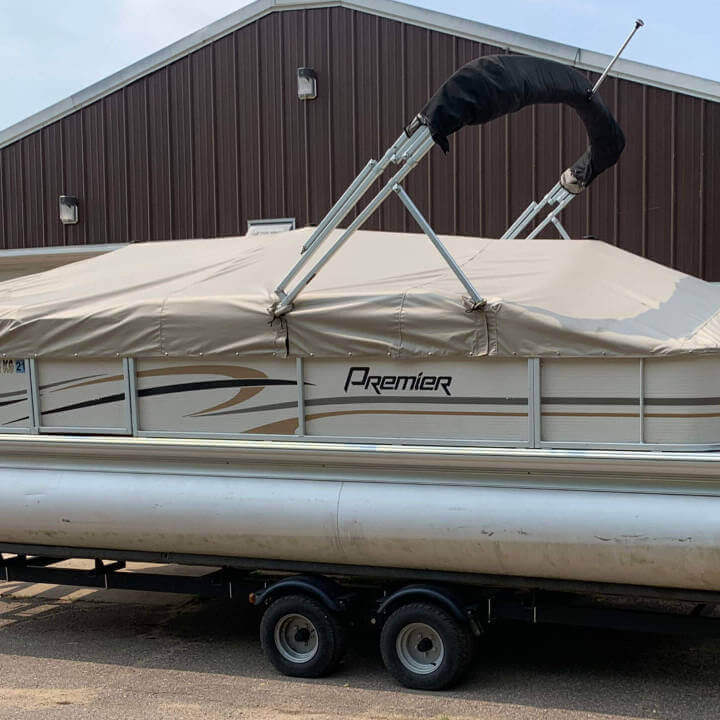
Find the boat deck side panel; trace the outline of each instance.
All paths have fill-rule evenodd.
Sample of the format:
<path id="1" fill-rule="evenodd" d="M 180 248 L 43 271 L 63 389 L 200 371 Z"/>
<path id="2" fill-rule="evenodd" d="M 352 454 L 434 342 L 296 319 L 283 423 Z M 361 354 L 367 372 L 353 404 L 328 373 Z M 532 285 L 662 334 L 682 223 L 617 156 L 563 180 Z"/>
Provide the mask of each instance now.
<path id="1" fill-rule="evenodd" d="M 3 431 L 9 431 L 29 432 L 32 425 L 32 416 L 29 400 L 30 395 L 29 362 L 24 359 L 0 359 L 0 423 Z"/>
<path id="2" fill-rule="evenodd" d="M 541 362 L 541 377 L 542 399 L 541 409 L 542 425 L 542 439 L 547 442 L 587 441 L 591 439 L 595 442 L 641 442 L 640 374 L 638 360 L 580 358 L 570 359 L 545 360 Z"/>
<path id="3" fill-rule="evenodd" d="M 645 364 L 645 437 L 648 442 L 658 443 L 681 442 L 717 443 L 720 435 L 720 360 L 713 357 L 646 359 Z"/>
<path id="4" fill-rule="evenodd" d="M 347 437 L 403 437 L 501 441 L 526 444 L 528 440 L 528 379 L 527 362 L 521 359 L 451 360 L 404 361 L 380 360 L 361 361 L 352 363 L 324 360 L 307 360 L 305 374 L 306 383 L 305 415 L 307 432 L 311 435 Z"/>
<path id="5" fill-rule="evenodd" d="M 117 435 L 134 433 L 148 437 L 285 437 L 365 442 L 504 447 L 531 447 L 689 450 L 720 449 L 720 358 L 691 356 L 682 358 L 622 359 L 430 358 L 424 360 L 380 358 L 298 359 L 276 357 L 203 359 L 10 359 L 3 361 L 9 370 L 0 374 L 0 420 L 3 430 L 11 432 Z M 32 401 L 36 401 L 38 412 L 32 412 Z"/>
<path id="6" fill-rule="evenodd" d="M 266 432 L 279 435 L 293 434 L 297 428 L 298 408 L 298 394 L 295 360 L 266 358 L 260 362 L 234 360 L 141 360 L 137 362 L 138 422 L 140 430 L 145 432 L 214 433 L 232 433 L 236 434 Z"/>
<path id="7" fill-rule="evenodd" d="M 49 430 L 71 433 L 75 430 L 86 431 L 96 429 L 111 430 L 117 433 L 129 433 L 127 418 L 126 381 L 122 359 L 113 360 L 103 359 L 73 359 L 36 362 L 32 365 L 36 370 L 37 398 L 39 405 L 39 417 L 41 426 Z"/>

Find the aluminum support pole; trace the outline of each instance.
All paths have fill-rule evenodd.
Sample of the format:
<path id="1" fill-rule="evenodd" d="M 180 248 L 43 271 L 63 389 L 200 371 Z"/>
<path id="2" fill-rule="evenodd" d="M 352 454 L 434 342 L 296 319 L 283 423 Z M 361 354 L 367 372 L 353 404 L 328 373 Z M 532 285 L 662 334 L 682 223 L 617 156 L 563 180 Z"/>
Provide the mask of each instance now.
<path id="1" fill-rule="evenodd" d="M 571 238 L 567 232 L 561 222 L 557 216 L 552 216 L 551 221 L 555 226 L 560 234 L 564 239 L 568 240 Z"/>
<path id="2" fill-rule="evenodd" d="M 340 199 L 322 221 L 311 237 L 303 247 L 300 258 L 274 290 L 277 296 L 281 301 L 286 297 L 286 287 L 298 274 L 324 240 L 342 221 L 363 196 L 374 182 L 380 177 L 388 165 L 393 162 L 397 153 L 405 148 L 412 140 L 403 132 L 386 152 L 380 161 L 371 160 L 362 171 L 363 178 L 359 180 L 359 175 L 344 194 L 345 200 L 341 205 Z"/>
<path id="3" fill-rule="evenodd" d="M 319 236 L 324 233 L 326 227 L 335 217 L 358 186 L 360 186 L 376 164 L 375 160 L 371 159 L 351 183 L 343 194 L 337 201 L 321 221 L 303 247 L 301 252 L 304 252 L 313 246 Z"/>
<path id="4" fill-rule="evenodd" d="M 399 197 L 412 216 L 434 245 L 443 258 L 470 295 L 475 306 L 482 306 L 486 301 L 479 294 L 473 285 L 444 245 L 437 236 L 432 228 L 425 218 L 404 189 L 399 184 L 395 184 L 393 190 Z"/>
<path id="5" fill-rule="evenodd" d="M 360 174 L 354 180 L 343 195 L 323 219 L 318 227 L 302 248 L 301 253 L 305 252 L 317 242 L 326 237 L 331 230 L 335 228 L 362 197 L 369 186 L 365 181 L 368 175 L 376 166 L 380 165 L 373 174 L 373 182 L 391 162 L 397 164 L 404 162 L 415 149 L 424 136 L 423 132 L 416 132 L 411 136 L 401 135 L 379 162 L 371 159 Z M 333 224 L 330 231 L 325 231 L 326 226 L 334 220 L 337 214 L 341 215 L 338 222 Z M 346 204 L 350 206 L 345 209 Z"/>
<path id="6" fill-rule="evenodd" d="M 555 217 L 564 209 L 575 196 L 569 192 L 566 197 L 558 202 L 558 206 L 553 211 L 547 215 L 541 223 L 536 227 L 534 231 L 529 234 L 526 239 L 534 239 L 550 222 L 554 222 Z"/>
<path id="7" fill-rule="evenodd" d="M 539 207 L 537 202 L 533 201 L 521 214 L 515 221 L 506 231 L 501 237 L 500 239 L 513 239 L 516 237 L 518 230 L 525 226 L 525 220 L 534 209 Z"/>
<path id="8" fill-rule="evenodd" d="M 338 250 L 373 213 L 393 191 L 394 186 L 403 180 L 429 151 L 434 143 L 428 132 L 425 140 L 420 144 L 415 152 L 368 204 L 335 242 L 316 263 L 311 269 L 281 300 L 274 311 L 276 317 L 286 313 L 291 309 L 292 304 L 299 294 Z M 292 277 L 295 273 L 293 269 L 288 277 Z"/>
<path id="9" fill-rule="evenodd" d="M 429 136 L 429 129 L 425 126 L 421 126 L 421 128 L 417 131 L 411 137 L 409 142 L 397 152 L 394 161 L 397 165 L 407 161 L 417 149 L 422 142 Z"/>
<path id="10" fill-rule="evenodd" d="M 559 194 L 567 192 L 562 187 L 559 181 L 543 198 L 539 203 L 532 203 L 503 235 L 500 239 L 515 239 L 540 212 L 547 205 L 553 204 Z"/>

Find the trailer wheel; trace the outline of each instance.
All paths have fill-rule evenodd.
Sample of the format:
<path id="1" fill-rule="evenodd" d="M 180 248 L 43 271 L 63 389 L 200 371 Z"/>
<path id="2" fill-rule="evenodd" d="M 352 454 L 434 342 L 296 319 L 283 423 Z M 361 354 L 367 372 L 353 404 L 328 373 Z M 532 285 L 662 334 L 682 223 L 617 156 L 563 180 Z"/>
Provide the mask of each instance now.
<path id="1" fill-rule="evenodd" d="M 440 690 L 455 684 L 467 669 L 472 656 L 472 638 L 470 629 L 444 610 L 434 605 L 420 602 L 402 605 L 390 615 L 382 628 L 380 646 L 383 661 L 387 669 L 398 682 L 409 688 L 425 690 Z"/>
<path id="2" fill-rule="evenodd" d="M 261 643 L 265 655 L 277 670 L 285 675 L 308 678 L 321 677 L 331 673 L 342 659 L 346 648 L 345 630 L 336 617 L 323 605 L 314 599 L 301 595 L 289 595 L 275 600 L 264 613 L 260 627 Z"/>

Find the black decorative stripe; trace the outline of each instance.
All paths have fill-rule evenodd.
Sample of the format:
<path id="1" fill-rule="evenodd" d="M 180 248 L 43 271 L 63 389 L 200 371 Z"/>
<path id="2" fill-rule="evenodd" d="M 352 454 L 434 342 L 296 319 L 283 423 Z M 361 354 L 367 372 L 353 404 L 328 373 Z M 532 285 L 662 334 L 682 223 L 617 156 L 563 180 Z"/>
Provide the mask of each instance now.
<path id="1" fill-rule="evenodd" d="M 292 380 L 254 379 L 230 379 L 228 380 L 222 380 L 182 383 L 142 389 L 138 390 L 138 397 L 148 397 L 152 396 L 202 390 L 226 388 L 258 387 L 271 386 L 294 386 L 298 383 Z"/>
<path id="2" fill-rule="evenodd" d="M 81 402 L 42 412 L 42 416 L 49 415 L 76 410 L 125 400 L 125 393 L 119 393 Z"/>
<path id="3" fill-rule="evenodd" d="M 97 404 L 103 404 L 116 401 L 118 399 L 124 400 L 124 394 L 120 394 L 119 398 L 115 396 L 107 396 L 115 399 L 100 398 L 100 399 L 58 409 L 45 412 L 41 414 L 50 414 L 67 410 L 78 409 L 81 407 L 88 407 Z M 102 377 L 102 373 L 92 375 L 84 376 L 68 380 L 51 383 L 39 386 L 39 390 L 43 390 L 61 385 L 99 377 Z M 20 391 L 25 396 L 18 400 L 0 403 L 0 407 L 2 407 L 22 402 L 26 400 L 27 391 Z M 15 419 L 8 422 L 4 423 L 5 426 L 24 421 L 29 420 L 29 416 Z M 9 393 L 3 396 L 11 395 L 16 393 Z"/>
<path id="4" fill-rule="evenodd" d="M 22 390 L 4 393 L 0 393 L 0 398 L 16 396 L 17 395 L 26 395 L 27 391 L 26 389 L 22 389 Z"/>
<path id="5" fill-rule="evenodd" d="M 282 380 L 256 379 L 234 379 L 232 380 L 224 380 L 183 383 L 142 389 L 138 390 L 138 397 L 147 397 L 222 388 L 255 387 L 261 387 L 269 385 L 296 385 L 296 381 Z M 122 401 L 126 398 L 124 393 L 119 393 L 42 412 L 42 416 Z"/>
<path id="6" fill-rule="evenodd" d="M 720 405 L 720 397 L 716 397 L 694 398 L 690 397 L 682 398 L 649 398 L 645 397 L 644 401 L 646 405 L 677 406 L 705 406 Z"/>
<path id="7" fill-rule="evenodd" d="M 221 388 L 278 386 L 297 385 L 296 381 L 286 380 L 260 379 L 233 379 L 231 380 L 224 380 L 184 383 L 142 389 L 138 391 L 138 397 L 146 397 Z M 42 411 L 42 416 L 44 416 L 112 403 L 125 400 L 125 393 L 118 393 L 49 410 Z M 3 423 L 8 425 L 28 419 L 28 416 Z"/>
<path id="8" fill-rule="evenodd" d="M 527 406 L 529 399 L 522 397 L 505 397 L 415 396 L 370 395 L 361 397 L 347 396 L 305 399 L 305 407 L 363 404 L 414 404 Z M 137 390 L 139 398 L 215 389 L 276 386 L 296 386 L 297 382 L 293 380 L 265 379 L 226 379 L 221 380 L 180 383 Z M 641 403 L 638 397 L 542 397 L 542 405 L 590 405 L 637 406 Z M 720 405 L 720 397 L 700 398 L 644 398 L 645 405 L 664 406 L 707 406 Z M 108 404 L 125 400 L 125 393 L 118 393 L 43 411 L 43 416 Z M 208 417 L 291 409 L 297 407 L 297 402 L 293 401 L 209 413 L 201 416 Z M 22 393 L 24 397 L 0 403 L 0 408 L 26 401 L 26 390 L 6 394 L 1 397 Z M 26 416 L 3 423 L 9 425 L 30 419 Z M 70 380 L 42 386 L 43 389 L 74 381 Z M 102 376 L 92 375 L 73 380 L 75 381 Z"/>
<path id="9" fill-rule="evenodd" d="M 0 407 L 4 407 L 9 406 L 20 403 L 26 401 L 26 397 L 21 397 L 21 398 L 13 400 L 0 402 Z"/>

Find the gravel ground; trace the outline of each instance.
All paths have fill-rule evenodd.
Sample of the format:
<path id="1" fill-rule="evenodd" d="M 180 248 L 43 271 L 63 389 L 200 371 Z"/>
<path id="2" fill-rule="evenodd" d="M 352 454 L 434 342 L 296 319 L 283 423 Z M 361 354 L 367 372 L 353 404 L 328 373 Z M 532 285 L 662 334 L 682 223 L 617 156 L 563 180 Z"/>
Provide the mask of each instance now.
<path id="1" fill-rule="evenodd" d="M 690 720 L 720 717 L 720 640 L 672 637 L 545 627 L 507 628 L 482 640 L 470 678 L 457 690 L 434 694 L 403 690 L 383 671 L 372 633 L 357 639 L 345 665 L 334 677 L 313 682 L 279 677 L 262 657 L 258 641 L 258 619 L 253 610 L 232 602 L 128 593 L 118 600 L 118 593 L 17 585 L 0 588 L 0 719 L 12 718 L 197 719 L 235 718 L 308 720 L 318 718 L 398 720 L 408 718 L 514 720 L 528 719 L 675 718 Z"/>

